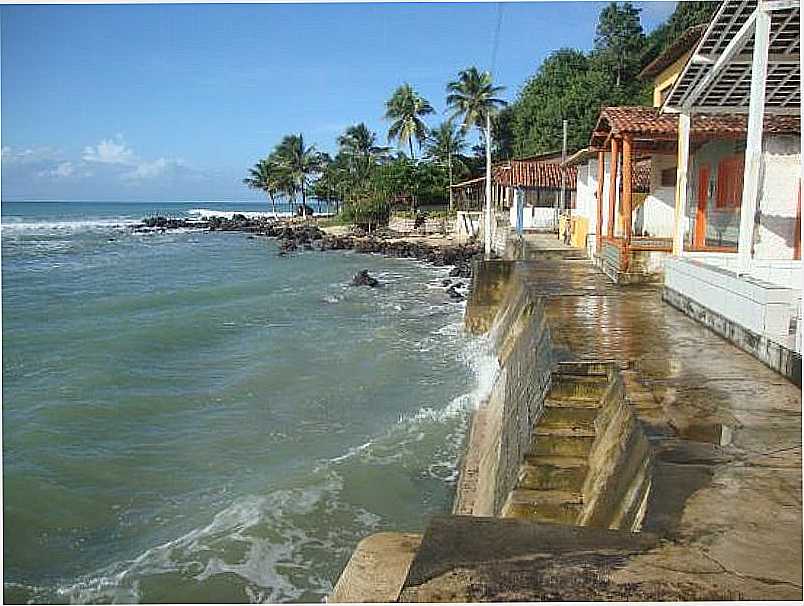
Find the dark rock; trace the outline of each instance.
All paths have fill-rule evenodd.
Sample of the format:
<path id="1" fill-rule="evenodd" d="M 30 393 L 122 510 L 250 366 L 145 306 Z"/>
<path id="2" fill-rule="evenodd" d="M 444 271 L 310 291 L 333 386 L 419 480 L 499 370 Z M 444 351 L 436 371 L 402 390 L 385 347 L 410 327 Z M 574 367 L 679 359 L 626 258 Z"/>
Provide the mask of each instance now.
<path id="1" fill-rule="evenodd" d="M 451 280 L 447 279 L 443 279 L 441 283 L 442 286 L 445 287 L 449 286 L 451 284 Z"/>
<path id="2" fill-rule="evenodd" d="M 378 280 L 373 277 L 369 275 L 368 270 L 364 269 L 357 273 L 353 278 L 351 284 L 353 286 L 361 286 L 378 287 L 380 284 Z"/>
<path id="3" fill-rule="evenodd" d="M 450 298 L 455 301 L 461 301 L 466 298 L 460 293 L 456 291 L 454 286 L 450 286 L 446 291 L 446 292 Z"/>

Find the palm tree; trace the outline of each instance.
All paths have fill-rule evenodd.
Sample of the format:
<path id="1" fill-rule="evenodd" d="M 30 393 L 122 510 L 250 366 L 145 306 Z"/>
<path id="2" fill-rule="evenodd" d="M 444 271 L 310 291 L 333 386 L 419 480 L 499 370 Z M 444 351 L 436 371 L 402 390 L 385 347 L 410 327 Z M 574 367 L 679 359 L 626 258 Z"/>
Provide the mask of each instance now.
<path id="1" fill-rule="evenodd" d="M 397 139 L 401 146 L 406 141 L 409 147 L 411 159 L 415 159 L 413 148 L 413 138 L 417 140 L 420 146 L 427 136 L 427 127 L 420 116 L 434 113 L 433 107 L 412 88 L 409 84 L 405 83 L 395 90 L 391 98 L 386 103 L 386 109 L 385 118 L 392 121 L 388 134 L 388 140 Z"/>
<path id="2" fill-rule="evenodd" d="M 285 136 L 275 150 L 275 156 L 282 172 L 286 174 L 287 179 L 288 191 L 295 198 L 296 193 L 300 192 L 302 197 L 302 214 L 306 219 L 306 196 L 309 180 L 315 175 L 321 172 L 324 163 L 322 155 L 316 150 L 314 145 L 306 147 L 304 143 L 303 134 Z"/>
<path id="3" fill-rule="evenodd" d="M 495 96 L 505 88 L 493 85 L 491 74 L 487 71 L 479 72 L 475 66 L 459 72 L 458 80 L 448 83 L 447 88 L 447 105 L 453 112 L 452 118 L 462 116 L 462 130 L 466 131 L 470 126 L 477 126 L 481 131 L 485 128 L 484 135 L 486 147 L 486 196 L 485 229 L 485 253 L 488 258 L 491 253 L 491 115 L 507 103 L 503 100 Z"/>
<path id="4" fill-rule="evenodd" d="M 251 189 L 259 190 L 265 192 L 270 199 L 272 210 L 275 216 L 277 212 L 275 200 L 275 196 L 280 193 L 282 189 L 279 177 L 279 168 L 274 161 L 269 158 L 258 161 L 249 171 L 249 176 L 243 179 L 243 183 Z"/>
<path id="5" fill-rule="evenodd" d="M 431 132 L 427 142 L 426 153 L 429 157 L 439 162 L 447 164 L 449 176 L 449 210 L 453 211 L 453 166 L 457 167 L 462 173 L 467 168 L 459 156 L 465 148 L 466 142 L 462 132 L 454 127 L 451 119 L 443 122 Z"/>
<path id="6" fill-rule="evenodd" d="M 339 136 L 337 140 L 341 153 L 348 158 L 357 177 L 362 179 L 367 176 L 369 169 L 375 163 L 387 159 L 388 148 L 376 145 L 376 134 L 369 129 L 364 122 L 347 128 L 343 135 Z"/>

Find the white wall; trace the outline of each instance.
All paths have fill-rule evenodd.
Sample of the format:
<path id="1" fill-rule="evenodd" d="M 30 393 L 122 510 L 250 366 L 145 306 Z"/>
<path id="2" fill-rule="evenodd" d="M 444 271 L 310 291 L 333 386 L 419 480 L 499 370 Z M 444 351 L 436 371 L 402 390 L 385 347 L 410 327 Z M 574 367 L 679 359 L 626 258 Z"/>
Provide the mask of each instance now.
<path id="1" fill-rule="evenodd" d="M 699 259 L 691 256 L 677 257 L 668 257 L 665 263 L 665 286 L 691 299 L 726 318 L 758 334 L 762 335 L 786 347 L 800 351 L 800 340 L 790 333 L 791 319 L 801 314 L 800 290 L 789 287 L 773 284 L 747 276 L 739 276 L 730 270 L 719 267 L 709 261 L 722 255 L 709 253 Z"/>
<path id="2" fill-rule="evenodd" d="M 555 209 L 551 207 L 545 207 L 523 206 L 523 229 L 546 229 L 555 227 Z M 516 227 L 516 208 L 514 204 L 509 210 L 510 218 L 510 223 L 512 227 Z"/>
<path id="3" fill-rule="evenodd" d="M 577 191 L 575 215 L 585 217 L 588 221 L 588 234 L 596 234 L 597 212 L 597 197 L 598 177 L 597 173 L 598 165 L 598 158 L 593 158 L 577 166 L 578 172 L 576 187 Z M 608 195 L 608 180 L 605 180 L 603 191 L 603 222 L 604 234 L 607 223 Z M 607 156 L 605 160 L 605 171 L 604 175 L 608 175 L 609 161 Z"/>
<path id="4" fill-rule="evenodd" d="M 650 192 L 641 206 L 634 214 L 634 234 L 644 233 L 652 237 L 664 237 L 671 238 L 673 234 L 675 199 L 675 187 L 661 187 L 661 174 L 663 170 L 676 168 L 676 157 L 669 155 L 655 155 L 651 158 L 650 173 Z"/>
<path id="5" fill-rule="evenodd" d="M 759 210 L 761 214 L 759 228 L 755 234 L 754 259 L 792 259 L 798 196 L 798 179 L 800 168 L 800 139 L 796 136 L 765 137 L 763 148 L 763 172 L 761 176 Z"/>

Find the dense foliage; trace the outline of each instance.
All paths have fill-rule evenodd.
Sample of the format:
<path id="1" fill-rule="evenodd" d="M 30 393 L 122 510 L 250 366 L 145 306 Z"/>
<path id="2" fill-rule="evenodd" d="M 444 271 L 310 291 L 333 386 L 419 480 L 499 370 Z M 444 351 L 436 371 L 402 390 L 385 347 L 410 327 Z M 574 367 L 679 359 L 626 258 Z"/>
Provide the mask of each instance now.
<path id="1" fill-rule="evenodd" d="M 644 35 L 639 18 L 639 9 L 626 2 L 621 4 L 611 3 L 602 10 L 597 27 L 594 50 L 588 53 L 574 49 L 561 49 L 551 54 L 542 64 L 535 75 L 528 80 L 505 116 L 507 121 L 499 126 L 498 140 L 508 144 L 497 146 L 498 157 L 524 156 L 561 149 L 562 141 L 562 119 L 568 119 L 568 146 L 571 150 L 586 146 L 600 110 L 604 106 L 650 104 L 650 85 L 638 79 L 639 70 L 652 60 L 690 26 L 709 21 L 717 2 L 679 2 L 672 16 L 648 36 Z"/>

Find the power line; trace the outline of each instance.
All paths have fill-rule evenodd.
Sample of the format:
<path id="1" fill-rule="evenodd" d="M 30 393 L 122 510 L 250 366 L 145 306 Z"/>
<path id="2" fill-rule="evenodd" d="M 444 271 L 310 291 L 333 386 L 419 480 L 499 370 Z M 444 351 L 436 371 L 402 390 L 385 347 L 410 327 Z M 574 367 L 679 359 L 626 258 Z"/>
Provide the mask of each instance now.
<path id="1" fill-rule="evenodd" d="M 490 73 L 493 75 L 496 67 L 497 54 L 499 46 L 499 42 L 501 26 L 503 3 L 500 2 L 496 3 L 497 9 L 497 15 L 495 33 L 494 33 L 492 49 Z"/>

